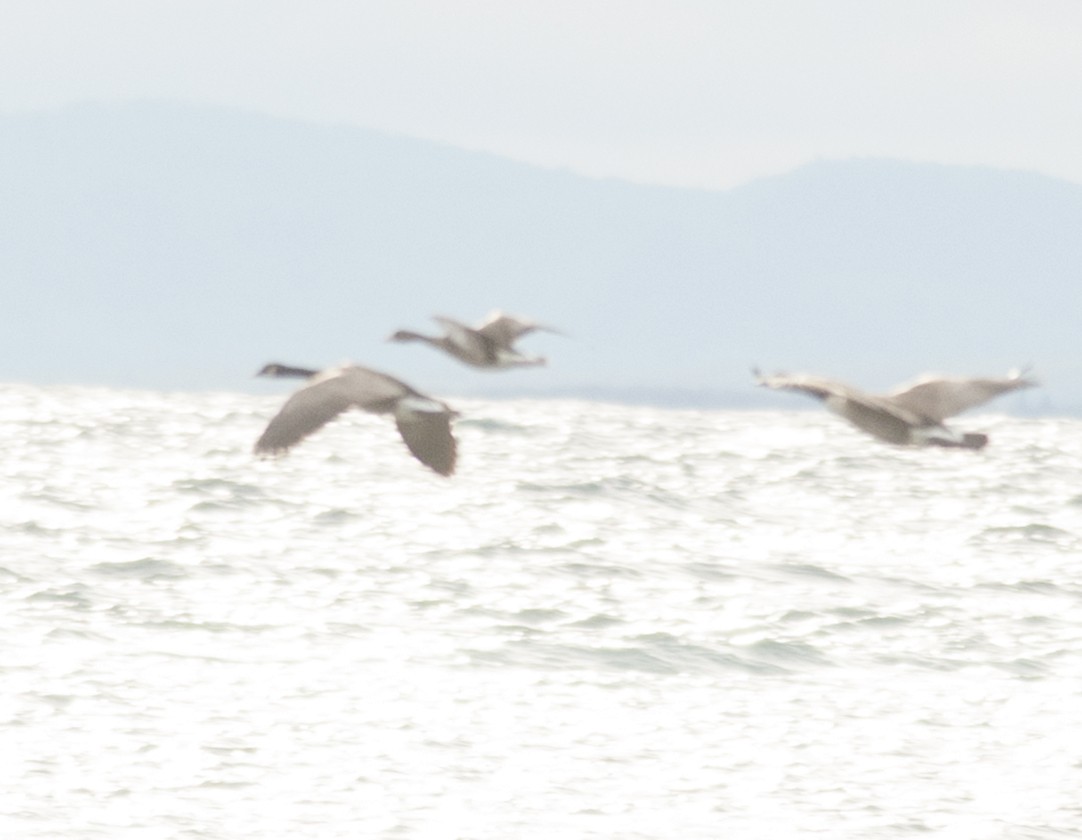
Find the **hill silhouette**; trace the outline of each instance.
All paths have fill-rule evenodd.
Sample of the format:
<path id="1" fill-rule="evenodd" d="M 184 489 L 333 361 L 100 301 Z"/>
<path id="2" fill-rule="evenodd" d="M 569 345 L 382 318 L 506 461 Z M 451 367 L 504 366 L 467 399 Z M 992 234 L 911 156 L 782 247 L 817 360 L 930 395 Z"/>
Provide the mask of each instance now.
<path id="1" fill-rule="evenodd" d="M 727 191 L 698 191 L 588 178 L 413 139 L 348 127 L 316 125 L 243 112 L 166 103 L 93 106 L 0 117 L 0 275 L 5 304 L 0 335 L 0 379 L 174 388 L 249 388 L 254 370 L 270 360 L 317 366 L 348 359 L 385 370 L 437 394 L 564 394 L 685 404 L 778 404 L 751 386 L 750 365 L 833 374 L 874 390 L 925 371 L 994 375 L 1030 363 L 1048 386 L 1025 406 L 1065 411 L 1082 405 L 1082 374 L 1076 324 L 1082 297 L 1082 186 L 1030 173 L 876 160 L 824 161 Z M 523 345 L 551 359 L 546 369 L 489 374 L 468 370 L 424 347 L 387 344 L 385 337 L 400 326 L 429 330 L 431 313 L 477 320 L 495 306 L 559 326 L 568 336 L 530 336 Z"/>

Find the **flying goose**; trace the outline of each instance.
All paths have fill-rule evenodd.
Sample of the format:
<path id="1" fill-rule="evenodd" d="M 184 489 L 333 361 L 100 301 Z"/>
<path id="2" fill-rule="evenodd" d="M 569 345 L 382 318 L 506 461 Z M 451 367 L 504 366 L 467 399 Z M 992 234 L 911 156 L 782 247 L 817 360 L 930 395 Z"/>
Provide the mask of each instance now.
<path id="1" fill-rule="evenodd" d="M 897 388 L 886 395 L 870 395 L 838 381 L 802 374 L 778 374 L 766 376 L 754 369 L 758 383 L 767 388 L 802 392 L 822 400 L 828 409 L 850 421 L 853 425 L 880 440 L 900 445 L 917 445 L 981 449 L 988 443 L 987 435 L 979 433 L 958 433 L 946 426 L 943 421 L 968 409 L 982 404 L 1001 394 L 1038 385 L 1036 381 L 1025 377 L 1019 372 L 1013 372 L 1004 378 L 948 378 L 925 376 Z"/>
<path id="2" fill-rule="evenodd" d="M 388 375 L 358 366 L 350 365 L 319 371 L 271 363 L 263 367 L 256 376 L 307 378 L 309 382 L 291 396 L 268 425 L 254 447 L 256 454 L 282 454 L 346 410 L 356 408 L 376 414 L 394 414 L 396 426 L 409 451 L 426 466 L 443 476 L 452 475 L 456 461 L 456 442 L 451 431 L 451 418 L 457 414 L 445 404 L 420 393 L 404 383 Z"/>
<path id="3" fill-rule="evenodd" d="M 493 311 L 484 322 L 476 327 L 471 327 L 448 317 L 434 316 L 434 320 L 444 328 L 445 334 L 441 336 L 428 336 L 408 330 L 400 330 L 391 335 L 389 340 L 398 342 L 421 341 L 429 344 L 472 366 L 487 369 L 504 369 L 512 367 L 545 365 L 547 360 L 542 357 L 532 357 L 524 356 L 514 348 L 514 342 L 523 335 L 540 330 L 551 332 L 557 331 L 534 322 L 505 314 L 499 311 Z"/>

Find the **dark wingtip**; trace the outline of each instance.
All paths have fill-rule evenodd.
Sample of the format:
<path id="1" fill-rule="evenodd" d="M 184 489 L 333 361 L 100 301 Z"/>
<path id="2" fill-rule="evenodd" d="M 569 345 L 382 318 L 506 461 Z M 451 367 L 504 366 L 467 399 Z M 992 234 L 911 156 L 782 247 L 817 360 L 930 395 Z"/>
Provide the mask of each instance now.
<path id="1" fill-rule="evenodd" d="M 313 369 L 295 367 L 276 362 L 265 364 L 255 376 L 265 376 L 279 378 L 311 378 L 317 375 L 320 371 Z"/>
<path id="2" fill-rule="evenodd" d="M 757 385 L 765 387 L 768 387 L 768 375 L 764 373 L 758 365 L 754 365 L 749 369 Z"/>
<path id="3" fill-rule="evenodd" d="M 443 477 L 449 477 L 454 474 L 457 464 L 457 447 L 450 452 L 448 457 L 435 457 L 430 453 L 426 453 L 424 460 L 417 453 L 413 453 L 424 465 L 434 472 Z"/>
<path id="4" fill-rule="evenodd" d="M 266 441 L 266 433 L 265 431 L 252 447 L 253 454 L 261 459 L 277 459 L 289 453 L 291 447 L 271 444 Z"/>
<path id="5" fill-rule="evenodd" d="M 987 434 L 979 433 L 964 433 L 962 440 L 962 446 L 968 449 L 979 450 L 984 448 L 989 443 L 989 438 Z"/>

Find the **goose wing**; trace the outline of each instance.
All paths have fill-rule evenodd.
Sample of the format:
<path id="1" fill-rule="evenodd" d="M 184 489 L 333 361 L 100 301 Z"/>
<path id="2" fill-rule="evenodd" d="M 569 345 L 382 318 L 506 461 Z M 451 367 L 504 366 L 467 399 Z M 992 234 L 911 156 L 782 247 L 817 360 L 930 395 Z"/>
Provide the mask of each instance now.
<path id="1" fill-rule="evenodd" d="M 899 444 L 910 443 L 913 429 L 926 425 L 923 418 L 893 404 L 885 398 L 874 396 L 839 381 L 802 374 L 795 375 L 781 374 L 766 376 L 757 373 L 759 384 L 772 389 L 794 391 L 807 394 L 823 401 L 828 409 L 845 418 L 856 427 L 881 440 Z"/>
<path id="2" fill-rule="evenodd" d="M 807 374 L 789 374 L 783 373 L 763 375 L 758 370 L 754 371 L 758 385 L 772 389 L 798 392 L 824 400 L 830 397 L 845 399 L 868 400 L 869 395 L 839 381 Z"/>
<path id="3" fill-rule="evenodd" d="M 456 320 L 443 316 L 434 316 L 434 320 L 443 327 L 449 340 L 460 348 L 466 356 L 479 362 L 495 360 L 495 348 L 491 338 L 472 328 Z"/>
<path id="4" fill-rule="evenodd" d="M 454 472 L 457 456 L 457 446 L 451 430 L 451 420 L 454 413 L 444 404 L 420 395 L 412 395 L 398 400 L 395 410 L 395 422 L 401 436 L 409 450 L 417 459 L 440 475 L 449 476 Z"/>
<path id="5" fill-rule="evenodd" d="M 386 375 L 358 367 L 347 367 L 323 372 L 289 398 L 269 424 L 255 445 L 255 452 L 273 454 L 285 452 L 348 409 L 356 407 L 369 411 L 380 413 L 394 410 L 395 402 L 411 390 L 402 383 Z"/>
<path id="6" fill-rule="evenodd" d="M 477 328 L 477 332 L 502 347 L 508 348 L 520 337 L 534 331 L 544 328 L 533 322 L 511 316 L 495 310 L 490 314 L 485 322 Z"/>
<path id="7" fill-rule="evenodd" d="M 1001 394 L 1016 390 L 1035 386 L 1037 382 L 1018 374 L 1002 378 L 943 378 L 927 377 L 899 387 L 885 397 L 891 404 L 930 420 L 938 422 L 985 403 Z"/>

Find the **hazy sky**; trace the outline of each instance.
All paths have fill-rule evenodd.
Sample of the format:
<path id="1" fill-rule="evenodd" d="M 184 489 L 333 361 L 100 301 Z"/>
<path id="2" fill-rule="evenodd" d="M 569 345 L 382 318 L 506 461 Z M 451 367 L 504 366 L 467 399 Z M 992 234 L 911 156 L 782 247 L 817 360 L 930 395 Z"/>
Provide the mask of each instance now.
<path id="1" fill-rule="evenodd" d="M 1078 0 L 894 0 L 740 0 L 385 0 L 11 0 L 0 5 L 0 111 L 11 112 L 76 102 L 164 98 L 237 106 L 291 117 L 353 124 L 422 137 L 588 174 L 703 187 L 727 186 L 815 159 L 864 155 L 1030 169 L 1082 182 L 1082 2 Z"/>

